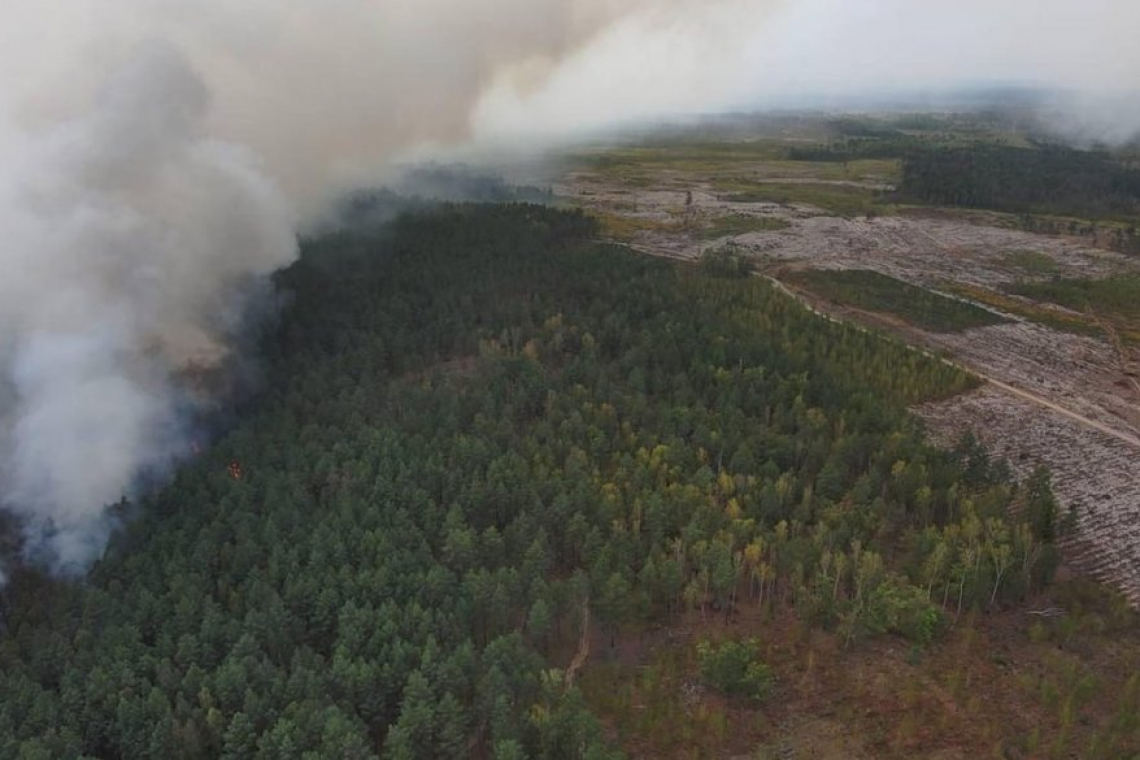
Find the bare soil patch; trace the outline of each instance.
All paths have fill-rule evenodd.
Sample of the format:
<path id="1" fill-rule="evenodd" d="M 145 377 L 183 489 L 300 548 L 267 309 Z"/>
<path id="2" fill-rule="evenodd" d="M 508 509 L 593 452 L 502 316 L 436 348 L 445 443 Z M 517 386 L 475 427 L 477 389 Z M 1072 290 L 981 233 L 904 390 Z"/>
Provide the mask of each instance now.
<path id="1" fill-rule="evenodd" d="M 1079 531 L 1064 542 L 1066 560 L 1074 567 L 1119 588 L 1135 606 L 1140 602 L 1140 449 L 1061 416 L 1044 412 L 1034 403 L 1014 397 L 990 385 L 963 396 L 915 409 L 927 422 L 936 441 L 949 445 L 967 430 L 972 430 L 987 444 L 994 456 L 1006 459 L 1017 476 L 1027 476 L 1039 463 L 1048 466 L 1053 474 L 1054 490 L 1063 504 L 1076 509 Z"/>

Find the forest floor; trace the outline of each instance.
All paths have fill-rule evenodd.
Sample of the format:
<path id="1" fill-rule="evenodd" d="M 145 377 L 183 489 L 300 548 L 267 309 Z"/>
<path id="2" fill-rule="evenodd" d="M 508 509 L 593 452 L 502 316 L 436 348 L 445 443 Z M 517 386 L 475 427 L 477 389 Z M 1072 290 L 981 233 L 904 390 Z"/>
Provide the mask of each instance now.
<path id="1" fill-rule="evenodd" d="M 936 758 L 954 760 L 987 757 L 1130 757 L 1138 749 L 1117 734 L 1130 720 L 1140 719 L 1137 705 L 1119 701 L 1120 695 L 1140 690 L 1140 636 L 1135 615 L 1118 598 L 1085 581 L 1069 579 L 1023 608 L 964 614 L 930 647 L 922 650 L 890 637 L 848 645 L 840 636 L 800 622 L 791 612 L 775 614 L 758 604 L 743 604 L 733 616 L 692 611 L 665 629 L 622 632 L 614 639 L 598 629 L 592 645 L 593 659 L 579 683 L 592 709 L 602 718 L 614 738 L 634 757 L 853 760 L 861 758 Z M 724 699 L 703 685 L 696 656 L 697 641 L 757 638 L 762 657 L 777 679 L 773 693 L 759 703 Z M 1064 616 L 1046 617 L 1035 612 L 1065 608 Z"/>
<path id="2" fill-rule="evenodd" d="M 1140 605 L 1140 368 L 1139 326 L 1111 315 L 1076 311 L 1009 293 L 1010 286 L 1062 278 L 1102 278 L 1140 273 L 1140 261 L 1095 246 L 1089 239 L 1039 235 L 1011 228 L 1004 214 L 890 205 L 883 192 L 897 176 L 898 166 L 890 161 L 855 161 L 848 164 L 778 161 L 761 142 L 734 149 L 680 149 L 674 161 L 665 149 L 601 151 L 572 160 L 555 188 L 556 195 L 599 216 L 608 235 L 654 254 L 695 261 L 705 251 L 730 243 L 753 257 L 760 272 L 781 283 L 822 313 L 883 329 L 916 346 L 941 354 L 990 381 L 979 391 L 915 410 L 926 420 L 936 441 L 946 442 L 970 428 L 1021 475 L 1044 463 L 1053 471 L 1055 491 L 1064 506 L 1076 509 L 1078 529 L 1066 547 L 1066 560 L 1076 569 L 1117 586 L 1134 605 Z M 999 324 L 954 332 L 926 331 L 898 316 L 860 309 L 813 294 L 794 275 L 808 269 L 873 271 L 995 312 L 1005 319 Z"/>

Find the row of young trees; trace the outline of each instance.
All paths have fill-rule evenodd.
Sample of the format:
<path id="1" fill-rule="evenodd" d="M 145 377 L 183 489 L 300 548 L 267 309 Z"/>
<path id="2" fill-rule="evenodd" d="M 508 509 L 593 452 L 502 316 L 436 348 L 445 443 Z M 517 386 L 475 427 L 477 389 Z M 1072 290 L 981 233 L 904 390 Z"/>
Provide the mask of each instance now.
<path id="1" fill-rule="evenodd" d="M 1140 255 L 1140 214 L 1134 222 L 1099 222 L 1062 217 L 1022 214 L 1017 217 L 1018 224 L 1026 231 L 1041 234 L 1074 236 L 1088 239 L 1092 245 L 1127 254 Z"/>
<path id="2" fill-rule="evenodd" d="M 929 447 L 906 405 L 967 390 L 975 381 L 953 367 L 861 330 L 822 320 L 760 280 L 685 269 L 593 243 L 593 223 L 581 214 L 520 206 L 452 206 L 404 217 L 382 231 L 326 237 L 308 244 L 300 262 L 278 278 L 293 303 L 264 348 L 268 386 L 235 428 L 146 502 L 84 584 L 58 583 L 25 570 L 10 587 L 0 655 L 0 757 L 173 758 L 608 758 L 614 755 L 597 723 L 555 667 L 579 636 L 584 606 L 610 631 L 689 608 L 727 617 L 742 602 L 789 606 L 850 640 L 891 631 L 926 643 L 962 609 L 1016 600 L 1049 577 L 1055 510 L 1045 481 L 1020 489 L 971 440 L 950 454 Z"/>

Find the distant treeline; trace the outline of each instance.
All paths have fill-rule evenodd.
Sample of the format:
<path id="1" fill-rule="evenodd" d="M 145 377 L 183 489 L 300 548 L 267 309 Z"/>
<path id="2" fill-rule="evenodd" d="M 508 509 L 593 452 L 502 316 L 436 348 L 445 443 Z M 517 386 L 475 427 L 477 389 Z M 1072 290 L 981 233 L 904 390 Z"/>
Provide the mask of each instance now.
<path id="1" fill-rule="evenodd" d="M 1021 213 L 1028 212 L 1098 218 L 1132 216 L 1140 212 L 1140 171 L 1123 168 L 1104 153 L 1053 147 L 1030 149 L 993 145 L 977 145 L 967 148 L 943 148 L 910 150 L 904 156 L 904 171 L 900 194 L 925 203 L 983 208 Z"/>
<path id="2" fill-rule="evenodd" d="M 336 206 L 334 228 L 347 229 L 360 229 L 385 224 L 401 214 L 423 210 L 441 202 L 520 203 L 546 204 L 553 200 L 553 190 L 549 187 L 513 184 L 497 173 L 461 164 L 428 164 L 410 170 L 398 181 L 391 186 L 361 189 L 344 196 Z"/>
<path id="3" fill-rule="evenodd" d="M 843 162 L 867 159 L 900 159 L 906 152 L 928 144 L 930 139 L 894 133 L 886 137 L 848 137 L 826 144 L 794 148 L 788 150 L 788 159 L 795 161 L 818 162 Z"/>
<path id="4" fill-rule="evenodd" d="M 830 143 L 789 149 L 789 160 L 815 162 L 844 162 L 869 159 L 900 159 L 904 173 L 896 198 L 902 202 L 982 209 L 1019 214 L 1018 224 L 1025 230 L 1045 234 L 1067 234 L 1090 238 L 1094 244 L 1126 253 L 1140 254 L 1140 234 L 1137 229 L 1140 218 L 1140 169 L 1135 158 L 1126 153 L 1115 154 L 1104 151 L 1080 150 L 1048 143 L 1034 143 L 1034 147 L 1017 147 L 992 141 L 966 140 L 948 133 L 910 134 L 884 126 L 858 126 L 858 122 L 841 130 L 842 137 Z"/>
<path id="5" fill-rule="evenodd" d="M 914 150 L 958 146 L 969 146 L 979 142 L 1002 146 L 1012 138 L 1007 121 L 989 114 L 931 114 L 917 113 L 900 115 L 887 120 L 851 117 L 834 119 L 827 124 L 835 136 L 825 144 L 793 148 L 787 153 L 790 160 L 818 162 L 842 162 L 866 159 L 901 159 Z"/>

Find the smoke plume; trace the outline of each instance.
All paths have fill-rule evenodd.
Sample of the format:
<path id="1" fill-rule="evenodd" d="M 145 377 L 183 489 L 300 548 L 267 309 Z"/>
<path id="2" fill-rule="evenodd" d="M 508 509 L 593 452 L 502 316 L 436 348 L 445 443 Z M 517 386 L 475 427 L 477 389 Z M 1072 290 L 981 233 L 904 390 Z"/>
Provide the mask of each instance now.
<path id="1" fill-rule="evenodd" d="M 106 84 L 89 115 L 64 123 L 22 146 L 1 203 L 5 233 L 0 288 L 0 366 L 4 371 L 2 434 L 4 505 L 26 518 L 33 548 L 45 550 L 50 561 L 60 567 L 81 566 L 100 550 L 108 530 L 102 507 L 121 498 L 134 477 L 149 468 L 162 468 L 182 452 L 180 415 L 201 401 L 180 388 L 174 374 L 187 366 L 214 367 L 226 357 L 244 283 L 288 263 L 294 252 L 293 219 L 281 194 L 258 173 L 255 160 L 246 150 L 209 138 L 202 128 L 209 101 L 205 86 L 175 52 L 163 45 L 144 49 Z"/>
<path id="2" fill-rule="evenodd" d="M 1125 140 L 1140 128 L 1140 110 L 1107 106 L 1140 89 L 1140 47 L 1131 43 L 1140 10 L 1131 0 L 962 0 L 953 4 L 907 0 L 445 0 L 11 0 L 0 11 L 0 327 L 0 505 L 24 518 L 32 548 L 57 567 L 82 567 L 101 552 L 109 527 L 104 507 L 120 499 L 143 474 L 166 467 L 184 453 L 186 416 L 208 402 L 182 382 L 186 367 L 216 367 L 231 358 L 252 284 L 293 259 L 295 229 L 317 218 L 330 199 L 353 186 L 376 183 L 393 160 L 469 143 L 487 146 L 542 144 L 594 130 L 671 115 L 794 103 L 806 98 L 993 83 L 1047 86 L 1075 93 L 1050 116 L 1060 128 Z"/>

